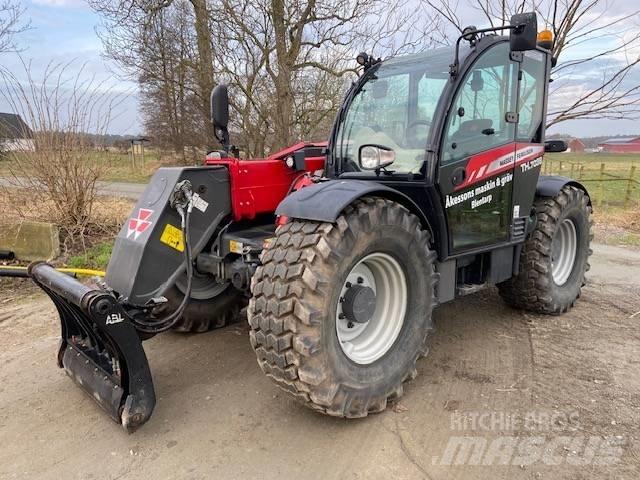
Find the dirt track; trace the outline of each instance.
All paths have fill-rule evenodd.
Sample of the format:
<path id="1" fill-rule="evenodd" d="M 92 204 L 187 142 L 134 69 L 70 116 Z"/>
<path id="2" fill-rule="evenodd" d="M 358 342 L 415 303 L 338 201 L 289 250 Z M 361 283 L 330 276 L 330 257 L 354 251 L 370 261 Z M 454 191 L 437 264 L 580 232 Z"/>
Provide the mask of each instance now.
<path id="1" fill-rule="evenodd" d="M 343 478 L 502 478 L 506 479 L 569 478 L 640 478 L 640 326 L 640 252 L 596 245 L 588 285 L 575 309 L 561 317 L 545 317 L 513 311 L 504 305 L 494 291 L 483 292 L 440 307 L 435 314 L 437 331 L 432 337 L 430 355 L 418 363 L 419 377 L 408 385 L 401 402 L 382 414 L 355 421 L 324 417 L 300 407 L 269 382 L 258 369 L 243 325 L 199 336 L 161 335 L 146 344 L 159 399 L 152 420 L 134 435 L 126 435 L 54 365 L 58 326 L 53 307 L 41 294 L 21 303 L 0 298 L 0 435 L 0 478 Z M 477 455 L 450 455 L 447 449 L 463 436 L 488 447 Z"/>
<path id="2" fill-rule="evenodd" d="M 98 181 L 96 185 L 98 195 L 123 198 L 128 198 L 133 200 L 137 200 L 145 189 L 146 184 L 123 182 L 114 182 Z M 21 178 L 0 177 L 0 187 L 12 187 L 21 186 L 23 189 L 25 185 L 30 185 L 30 183 Z"/>

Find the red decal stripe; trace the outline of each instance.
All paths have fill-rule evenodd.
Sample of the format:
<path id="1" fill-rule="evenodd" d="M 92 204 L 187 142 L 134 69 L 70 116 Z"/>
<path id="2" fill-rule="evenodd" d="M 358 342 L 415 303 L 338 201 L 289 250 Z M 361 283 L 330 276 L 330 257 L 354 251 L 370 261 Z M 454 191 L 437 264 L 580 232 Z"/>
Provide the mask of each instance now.
<path id="1" fill-rule="evenodd" d="M 513 169 L 520 164 L 534 159 L 540 156 L 544 153 L 544 146 L 539 144 L 523 143 L 511 143 L 471 156 L 466 167 L 466 180 L 454 189 L 459 190 L 480 182 L 488 178 Z"/>

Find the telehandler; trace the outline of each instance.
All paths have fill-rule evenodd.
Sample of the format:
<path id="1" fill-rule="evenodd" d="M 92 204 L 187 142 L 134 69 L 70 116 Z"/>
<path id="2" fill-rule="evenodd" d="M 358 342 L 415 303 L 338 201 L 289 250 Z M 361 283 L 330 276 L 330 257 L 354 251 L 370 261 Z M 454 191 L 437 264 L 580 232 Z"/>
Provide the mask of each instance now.
<path id="1" fill-rule="evenodd" d="M 509 25 L 493 28 L 466 28 L 453 46 L 382 61 L 364 53 L 356 58 L 363 72 L 346 93 L 327 143 L 300 143 L 262 159 L 242 160 L 229 142 L 228 87 L 219 84 L 212 93 L 212 122 L 222 150 L 209 153 L 202 167 L 159 168 L 116 239 L 105 281 L 89 287 L 41 262 L 29 265 L 29 276 L 53 299 L 63 326 L 57 363 L 117 421 L 130 432 L 149 420 L 155 404 L 154 387 L 142 341 L 169 329 L 198 332 L 224 326 L 246 306 L 251 340 L 260 368 L 277 384 L 310 408 L 333 416 L 358 417 L 385 410 L 388 400 L 401 396 L 404 383 L 416 375 L 416 360 L 426 354 L 434 307 L 494 284 L 512 307 L 553 315 L 568 311 L 580 295 L 591 250 L 591 200 L 584 186 L 570 178 L 540 175 L 543 153 L 567 150 L 564 141 L 545 141 L 545 117 L 552 59 L 550 31 L 538 32 L 535 13 L 514 14 Z"/>

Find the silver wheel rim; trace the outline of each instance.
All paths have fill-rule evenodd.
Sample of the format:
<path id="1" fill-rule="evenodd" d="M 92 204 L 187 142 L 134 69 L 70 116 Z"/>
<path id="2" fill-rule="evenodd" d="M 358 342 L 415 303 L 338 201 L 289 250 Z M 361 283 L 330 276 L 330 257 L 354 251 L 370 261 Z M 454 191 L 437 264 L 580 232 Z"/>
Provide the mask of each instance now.
<path id="1" fill-rule="evenodd" d="M 349 273 L 346 280 L 342 286 L 336 312 L 336 330 L 339 343 L 345 355 L 354 362 L 360 364 L 371 364 L 384 355 L 394 344 L 403 326 L 407 307 L 407 286 L 405 274 L 399 263 L 392 256 L 382 253 L 373 253 L 360 260 Z M 369 321 L 362 323 L 350 322 L 343 314 L 341 302 L 350 285 L 356 284 L 371 288 L 375 295 L 375 310 Z"/>
<path id="2" fill-rule="evenodd" d="M 566 283 L 573 270 L 577 252 L 577 233 L 575 225 L 571 219 L 566 219 L 561 222 L 552 241 L 552 276 L 556 285 L 560 286 Z"/>

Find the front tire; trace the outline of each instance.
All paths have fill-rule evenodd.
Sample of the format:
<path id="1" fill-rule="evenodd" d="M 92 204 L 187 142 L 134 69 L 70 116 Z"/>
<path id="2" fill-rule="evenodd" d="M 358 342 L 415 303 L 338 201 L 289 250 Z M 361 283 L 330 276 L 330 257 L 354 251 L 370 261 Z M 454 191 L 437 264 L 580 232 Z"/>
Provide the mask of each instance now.
<path id="1" fill-rule="evenodd" d="M 437 275 L 434 270 L 435 254 L 429 249 L 429 233 L 421 228 L 419 220 L 401 205 L 382 198 L 364 198 L 349 206 L 334 224 L 294 220 L 278 228 L 274 240 L 261 256 L 262 263 L 252 280 L 252 297 L 249 304 L 250 339 L 262 370 L 280 386 L 308 407 L 333 416 L 358 417 L 385 410 L 388 399 L 402 396 L 404 382 L 416 376 L 415 360 L 427 352 L 426 337 L 432 327 L 431 313 L 435 302 L 434 292 Z M 350 319 L 365 333 L 364 322 L 374 327 L 357 343 L 355 333 L 349 337 L 346 324 Z M 353 279 L 360 284 L 357 301 L 348 299 L 345 288 Z M 349 308 L 341 307 L 341 301 L 352 302 Z M 375 306 L 368 311 L 367 301 L 373 301 Z M 345 349 L 345 343 L 353 344 Z"/>
<path id="2" fill-rule="evenodd" d="M 591 209 L 588 196 L 583 190 L 567 184 L 554 198 L 540 198 L 535 201 L 536 219 L 536 226 L 524 245 L 520 257 L 519 274 L 511 279 L 498 285 L 499 291 L 504 300 L 513 307 L 540 313 L 556 315 L 563 313 L 572 307 L 581 294 L 581 289 L 585 282 L 585 274 L 589 269 L 590 243 L 593 237 L 591 230 Z"/>

